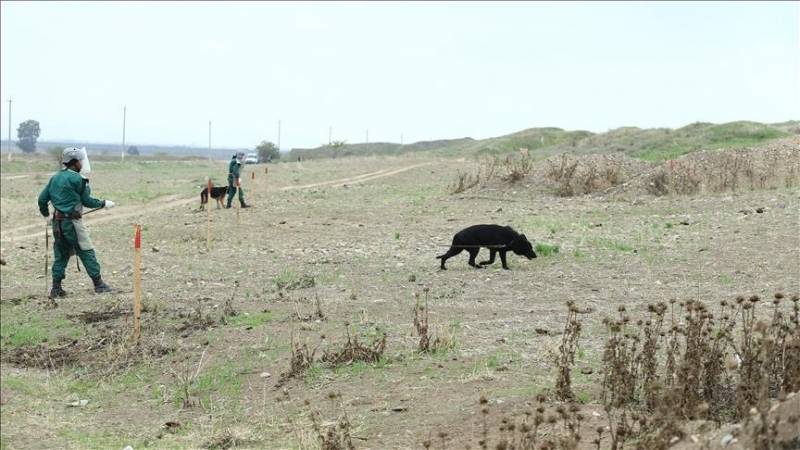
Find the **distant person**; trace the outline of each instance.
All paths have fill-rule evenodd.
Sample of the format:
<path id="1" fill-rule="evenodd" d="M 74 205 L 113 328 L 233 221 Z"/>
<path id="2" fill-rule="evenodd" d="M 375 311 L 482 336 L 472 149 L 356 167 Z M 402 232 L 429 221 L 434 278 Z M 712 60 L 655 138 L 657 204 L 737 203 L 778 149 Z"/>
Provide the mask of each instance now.
<path id="1" fill-rule="evenodd" d="M 226 208 L 231 208 L 232 199 L 238 190 L 238 196 L 240 204 L 242 208 L 249 208 L 250 206 L 245 203 L 244 199 L 243 192 L 240 186 L 236 186 L 240 184 L 240 179 L 241 169 L 245 156 L 245 152 L 237 152 L 232 158 L 229 164 L 228 181 L 228 191 Z"/>
<path id="2" fill-rule="evenodd" d="M 82 221 L 82 208 L 112 208 L 116 205 L 111 200 L 100 200 L 91 196 L 91 191 L 87 177 L 91 169 L 85 149 L 71 147 L 63 150 L 62 155 L 63 168 L 51 178 L 38 197 L 38 205 L 41 214 L 49 220 L 50 213 L 48 202 L 52 202 L 54 209 L 52 222 L 54 241 L 54 261 L 52 267 L 52 288 L 49 294 L 50 299 L 67 295 L 60 284 L 65 277 L 65 270 L 71 255 L 77 254 L 92 280 L 96 294 L 110 292 L 111 288 L 101 279 L 101 271 L 89 233 Z"/>

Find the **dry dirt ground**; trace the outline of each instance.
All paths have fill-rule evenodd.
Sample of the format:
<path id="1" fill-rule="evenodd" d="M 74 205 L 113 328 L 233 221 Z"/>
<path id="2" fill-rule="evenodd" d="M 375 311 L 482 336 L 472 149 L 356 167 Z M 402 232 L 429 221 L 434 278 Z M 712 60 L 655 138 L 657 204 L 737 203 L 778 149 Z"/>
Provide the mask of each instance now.
<path id="1" fill-rule="evenodd" d="M 33 200 L 49 174 L 39 165 L 2 168 L 2 289 L 1 448 L 197 448 L 226 442 L 249 448 L 315 448 L 319 446 L 308 419 L 311 407 L 331 421 L 342 412 L 327 396 L 340 392 L 357 448 L 420 448 L 423 440 L 444 431 L 453 449 L 478 440 L 478 397 L 486 395 L 494 412 L 509 414 L 525 409 L 535 395 L 553 389 L 553 359 L 569 300 L 596 310 L 584 319 L 574 379 L 576 394 L 596 426 L 598 369 L 604 330 L 600 320 L 621 305 L 642 312 L 648 302 L 695 298 L 712 304 L 737 294 L 800 293 L 800 192 L 775 190 L 696 197 L 641 197 L 633 201 L 613 201 L 595 197 L 558 198 L 522 182 L 509 189 L 450 194 L 449 186 L 467 161 L 406 158 L 366 158 L 272 165 L 250 167 L 243 182 L 251 209 L 237 211 L 212 209 L 212 245 L 206 252 L 206 213 L 198 211 L 199 189 L 207 174 L 225 173 L 222 163 L 94 163 L 94 194 L 118 201 L 119 208 L 87 218 L 106 280 L 117 292 L 100 296 L 92 294 L 88 277 L 71 263 L 64 288 L 71 294 L 52 309 L 45 297 L 43 226 Z M 510 255 L 511 271 L 468 268 L 466 253 L 449 260 L 447 271 L 439 271 L 435 256 L 445 251 L 454 232 L 474 223 L 510 224 L 538 243 L 559 246 L 559 252 L 530 261 Z M 379 362 L 333 367 L 317 364 L 300 377 L 279 382 L 289 367 L 292 339 L 326 351 L 341 345 L 348 331 L 366 343 L 386 332 L 387 348 Z M 130 351 L 133 252 L 131 223 L 143 224 L 143 341 L 138 350 Z M 450 336 L 454 348 L 429 355 L 418 354 L 412 327 L 414 295 L 428 288 L 430 319 L 436 334 Z M 314 317 L 317 297 L 325 318 Z"/>

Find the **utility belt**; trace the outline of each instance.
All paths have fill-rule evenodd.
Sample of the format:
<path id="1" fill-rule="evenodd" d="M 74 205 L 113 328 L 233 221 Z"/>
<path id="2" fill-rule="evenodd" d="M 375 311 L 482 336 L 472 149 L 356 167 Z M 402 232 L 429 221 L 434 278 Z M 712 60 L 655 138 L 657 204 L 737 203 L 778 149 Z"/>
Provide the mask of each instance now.
<path id="1" fill-rule="evenodd" d="M 57 221 L 68 220 L 82 220 L 82 215 L 79 211 L 74 211 L 68 214 L 62 213 L 61 211 L 55 210 L 53 219 Z"/>

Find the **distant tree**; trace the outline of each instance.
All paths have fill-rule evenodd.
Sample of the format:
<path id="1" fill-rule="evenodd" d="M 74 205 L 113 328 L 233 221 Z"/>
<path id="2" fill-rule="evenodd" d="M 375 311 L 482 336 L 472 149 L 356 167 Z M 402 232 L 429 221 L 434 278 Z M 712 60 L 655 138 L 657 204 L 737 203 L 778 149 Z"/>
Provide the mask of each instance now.
<path id="1" fill-rule="evenodd" d="M 21 123 L 20 124 L 17 130 L 18 140 L 17 145 L 23 152 L 28 153 L 36 152 L 36 142 L 40 134 L 40 125 L 38 121 L 34 120 L 28 120 Z"/>
<path id="2" fill-rule="evenodd" d="M 343 148 L 346 145 L 347 141 L 345 140 L 333 140 L 330 145 L 331 148 L 332 146 L 333 152 L 333 156 L 334 158 L 339 157 Z"/>
<path id="3" fill-rule="evenodd" d="M 138 147 L 134 145 L 130 146 L 129 146 L 127 150 L 127 154 L 131 156 L 139 156 L 140 154 Z"/>
<path id="4" fill-rule="evenodd" d="M 280 158 L 280 152 L 276 145 L 269 141 L 263 141 L 254 149 L 257 151 L 259 160 L 260 162 L 264 162 L 269 161 Z"/>

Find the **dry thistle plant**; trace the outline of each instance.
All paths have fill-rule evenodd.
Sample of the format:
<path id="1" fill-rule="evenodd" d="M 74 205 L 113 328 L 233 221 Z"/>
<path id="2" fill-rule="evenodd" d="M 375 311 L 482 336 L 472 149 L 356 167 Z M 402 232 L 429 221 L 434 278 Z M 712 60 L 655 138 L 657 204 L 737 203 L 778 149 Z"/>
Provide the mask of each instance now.
<path id="1" fill-rule="evenodd" d="M 349 326 L 349 324 L 345 324 L 347 340 L 340 349 L 331 351 L 325 351 L 321 359 L 321 361 L 333 366 L 348 365 L 358 361 L 373 363 L 377 362 L 382 358 L 386 348 L 386 334 L 384 331 L 381 336 L 374 339 L 370 344 L 366 345 L 362 344 L 355 335 L 351 336 Z"/>
<path id="2" fill-rule="evenodd" d="M 310 351 L 307 342 L 303 343 L 299 343 L 295 342 L 294 331 L 291 332 L 291 351 L 290 366 L 289 370 L 281 375 L 275 387 L 276 389 L 281 387 L 290 379 L 302 376 L 315 362 L 315 356 L 319 346 L 315 347 Z"/>
<path id="3" fill-rule="evenodd" d="M 355 450 L 352 440 L 351 434 L 352 426 L 341 401 L 337 402 L 341 395 L 332 392 L 327 395 L 333 409 L 339 409 L 340 413 L 335 421 L 327 423 L 323 423 L 321 419 L 321 414 L 318 410 L 311 408 L 310 402 L 306 401 L 306 406 L 310 407 L 310 416 L 313 428 L 319 440 L 321 450 Z"/>
<path id="4" fill-rule="evenodd" d="M 785 295 L 776 293 L 772 302 L 771 319 L 758 312 L 758 305 L 765 303 L 759 296 L 738 297 L 735 302 L 722 301 L 716 313 L 712 313 L 703 303 L 696 301 L 650 305 L 647 318 L 633 322 L 628 316 L 624 307 L 620 307 L 618 319 L 604 319 L 609 334 L 603 354 L 603 404 L 607 415 L 612 448 L 617 449 L 636 436 L 641 448 L 667 448 L 685 435 L 681 427 L 688 420 L 709 419 L 719 422 L 755 419 L 752 443 L 759 449 L 773 448 L 779 420 L 768 416 L 772 399 L 778 398 L 798 387 L 800 360 L 798 314 L 800 298 L 793 297 L 788 313 L 783 306 Z M 669 326 L 665 326 L 668 310 Z"/>
<path id="5" fill-rule="evenodd" d="M 300 302 L 295 300 L 294 305 L 294 313 L 290 316 L 290 320 L 296 320 L 306 322 L 314 320 L 320 321 L 324 321 L 327 319 L 322 309 L 321 300 L 317 294 L 314 301 L 314 309 L 313 313 L 305 314 L 300 313 Z"/>
<path id="6" fill-rule="evenodd" d="M 468 172 L 464 172 L 458 171 L 456 178 L 456 180 L 452 186 L 450 186 L 450 193 L 455 194 L 461 193 L 466 191 L 476 186 L 480 183 L 480 171 L 474 174 Z"/>
<path id="7" fill-rule="evenodd" d="M 580 427 L 585 418 L 578 405 L 574 403 L 560 404 L 548 410 L 545 403 L 546 399 L 540 395 L 537 399 L 536 407 L 534 411 L 529 410 L 516 419 L 502 417 L 498 420 L 499 424 L 495 427 L 490 426 L 490 422 L 495 422 L 492 418 L 488 400 L 485 396 L 481 396 L 479 402 L 481 427 L 478 445 L 480 449 L 529 450 L 547 449 L 558 450 L 576 450 L 581 440 L 581 434 Z M 423 447 L 431 449 L 432 439 L 423 442 Z"/>
<path id="8" fill-rule="evenodd" d="M 557 378 L 556 383 L 556 397 L 562 401 L 573 401 L 575 398 L 571 384 L 571 371 L 575 361 L 575 355 L 577 348 L 577 344 L 582 327 L 581 323 L 578 319 L 578 315 L 590 312 L 589 310 L 581 310 L 571 301 L 567 302 L 568 311 L 558 355 L 556 357 Z"/>
<path id="9" fill-rule="evenodd" d="M 415 293 L 415 304 L 413 310 L 413 322 L 416 333 L 420 336 L 417 348 L 420 353 L 435 353 L 441 351 L 452 350 L 456 345 L 456 341 L 455 336 L 439 332 L 437 336 L 433 337 L 429 326 L 429 313 L 428 302 L 430 289 L 426 287 L 422 290 L 425 294 L 424 303 L 421 302 L 419 293 Z"/>
<path id="10" fill-rule="evenodd" d="M 533 167 L 533 160 L 528 156 L 523 156 L 519 158 L 513 158 L 509 155 L 505 161 L 504 166 L 507 172 L 503 179 L 507 182 L 512 184 L 525 178 L 531 171 Z"/>

